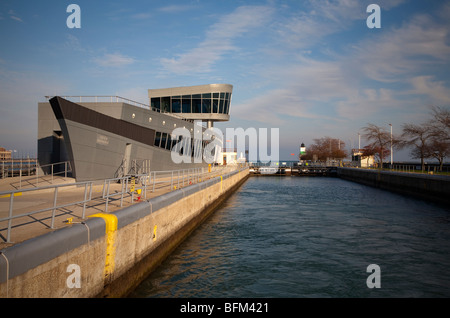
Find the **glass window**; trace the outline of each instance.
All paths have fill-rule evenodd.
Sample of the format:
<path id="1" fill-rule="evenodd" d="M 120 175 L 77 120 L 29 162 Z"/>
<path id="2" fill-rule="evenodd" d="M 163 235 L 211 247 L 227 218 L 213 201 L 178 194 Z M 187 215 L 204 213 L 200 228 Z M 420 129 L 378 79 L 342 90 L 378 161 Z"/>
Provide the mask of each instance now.
<path id="1" fill-rule="evenodd" d="M 213 99 L 212 112 L 214 113 L 218 113 L 218 108 L 219 100 L 217 99 Z"/>
<path id="2" fill-rule="evenodd" d="M 151 98 L 151 105 L 152 109 L 155 109 L 160 110 L 160 98 L 158 97 L 156 98 Z"/>
<path id="3" fill-rule="evenodd" d="M 225 101 L 225 108 L 224 113 L 227 114 L 229 113 L 229 101 L 227 101 L 229 100 Z"/>
<path id="4" fill-rule="evenodd" d="M 224 112 L 224 99 L 220 99 L 219 108 L 219 113 L 223 114 Z"/>
<path id="5" fill-rule="evenodd" d="M 225 99 L 228 100 L 229 98 L 229 93 L 225 93 Z"/>
<path id="6" fill-rule="evenodd" d="M 175 146 L 176 144 L 177 146 L 177 141 L 178 139 L 176 135 L 172 140 L 170 149 L 172 150 Z M 174 150 L 177 151 L 177 149 Z"/>
<path id="7" fill-rule="evenodd" d="M 213 93 L 213 98 L 219 98 L 219 93 Z"/>
<path id="8" fill-rule="evenodd" d="M 172 97 L 172 112 L 175 113 L 180 113 L 181 111 L 181 97 L 179 96 L 174 96 L 176 97 Z"/>
<path id="9" fill-rule="evenodd" d="M 161 136 L 161 132 L 156 132 L 155 137 L 155 139 L 154 146 L 159 147 L 160 145 Z"/>
<path id="10" fill-rule="evenodd" d="M 185 113 L 191 113 L 191 96 L 189 95 L 184 95 L 186 96 L 182 96 L 182 112 Z"/>
<path id="11" fill-rule="evenodd" d="M 161 139 L 161 143 L 160 147 L 163 148 L 165 148 L 166 147 L 167 133 L 162 133 Z"/>
<path id="12" fill-rule="evenodd" d="M 209 99 L 203 98 L 202 101 L 202 113 L 211 113 L 211 99 Z"/>
<path id="13" fill-rule="evenodd" d="M 170 112 L 170 97 L 162 97 L 161 100 L 161 111 L 166 112 Z"/>
<path id="14" fill-rule="evenodd" d="M 171 150 L 172 142 L 172 138 L 170 132 L 167 136 L 167 140 L 166 147 L 167 150 Z"/>
<path id="15" fill-rule="evenodd" d="M 196 95 L 193 95 L 192 104 L 192 112 L 195 113 L 201 113 L 201 98 L 195 98 Z M 199 94 L 198 96 L 200 96 Z"/>
<path id="16" fill-rule="evenodd" d="M 206 98 L 210 99 L 211 97 L 211 93 L 205 93 L 207 94 L 202 94 L 202 98 Z"/>
<path id="17" fill-rule="evenodd" d="M 225 98 L 225 93 L 221 92 L 223 93 L 220 93 L 220 98 L 223 99 Z"/>

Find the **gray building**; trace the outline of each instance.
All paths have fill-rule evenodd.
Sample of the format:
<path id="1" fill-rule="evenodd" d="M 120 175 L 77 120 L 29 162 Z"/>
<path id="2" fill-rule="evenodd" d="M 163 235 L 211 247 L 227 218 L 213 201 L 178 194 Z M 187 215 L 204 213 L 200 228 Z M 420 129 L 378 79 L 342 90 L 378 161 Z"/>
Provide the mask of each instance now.
<path id="1" fill-rule="evenodd" d="M 96 180 L 152 171 L 175 170 L 206 165 L 194 162 L 178 164 L 171 161 L 171 150 L 182 139 L 172 135 L 173 129 L 183 127 L 192 132 L 192 138 L 189 144 L 177 147 L 177 151 L 194 156 L 201 156 L 201 152 L 195 151 L 195 146 L 205 146 L 201 140 L 194 140 L 194 129 L 205 130 L 204 126 L 197 125 L 194 121 L 199 120 L 207 123 L 206 127 L 211 127 L 214 121 L 225 121 L 229 119 L 232 85 L 224 84 L 212 84 L 206 85 L 148 90 L 149 104 L 143 104 L 115 96 L 90 96 L 48 97 L 48 102 L 38 103 L 38 159 L 40 165 L 67 161 L 71 163 L 73 177 L 78 181 Z"/>

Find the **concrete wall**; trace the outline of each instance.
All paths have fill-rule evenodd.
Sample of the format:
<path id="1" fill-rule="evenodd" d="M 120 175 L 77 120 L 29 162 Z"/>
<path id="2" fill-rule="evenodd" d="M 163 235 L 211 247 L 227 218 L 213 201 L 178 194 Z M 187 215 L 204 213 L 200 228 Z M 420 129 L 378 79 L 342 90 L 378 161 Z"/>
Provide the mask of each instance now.
<path id="1" fill-rule="evenodd" d="M 426 175 L 427 174 L 408 173 L 384 171 L 353 168 L 338 168 L 337 172 L 338 176 L 344 179 L 357 182 L 387 190 L 393 191 L 399 193 L 413 196 L 418 198 L 446 204 L 450 203 L 450 176 Z"/>
<path id="2" fill-rule="evenodd" d="M 121 297 L 131 291 L 153 270 L 212 212 L 248 178 L 248 168 L 186 187 L 112 213 L 100 213 L 92 216 L 83 224 L 76 224 L 18 244 L 0 251 L 0 297 Z"/>

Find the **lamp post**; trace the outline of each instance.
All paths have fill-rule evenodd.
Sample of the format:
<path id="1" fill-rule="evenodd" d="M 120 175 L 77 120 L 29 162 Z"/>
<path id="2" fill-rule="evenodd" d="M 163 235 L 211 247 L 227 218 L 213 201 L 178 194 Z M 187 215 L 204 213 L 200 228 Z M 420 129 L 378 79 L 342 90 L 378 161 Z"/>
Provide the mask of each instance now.
<path id="1" fill-rule="evenodd" d="M 392 137 L 392 124 L 389 124 L 390 128 L 390 151 L 391 157 L 390 161 L 391 165 L 391 170 L 393 166 L 393 152 Z"/>

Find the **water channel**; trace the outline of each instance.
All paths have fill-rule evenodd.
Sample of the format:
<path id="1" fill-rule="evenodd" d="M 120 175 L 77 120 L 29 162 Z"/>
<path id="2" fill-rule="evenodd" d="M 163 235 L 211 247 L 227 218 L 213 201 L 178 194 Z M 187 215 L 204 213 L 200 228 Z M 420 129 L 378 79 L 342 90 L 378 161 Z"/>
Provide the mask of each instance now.
<path id="1" fill-rule="evenodd" d="M 129 296 L 158 298 L 211 297 L 253 298 L 268 297 L 274 298 L 341 297 L 450 297 L 450 208 L 337 178 L 325 177 L 251 177 L 241 188 L 166 259 L 162 265 L 154 272 Z M 370 264 L 379 265 L 379 271 L 366 271 Z M 379 284 L 379 288 L 368 288 L 368 281 Z"/>

